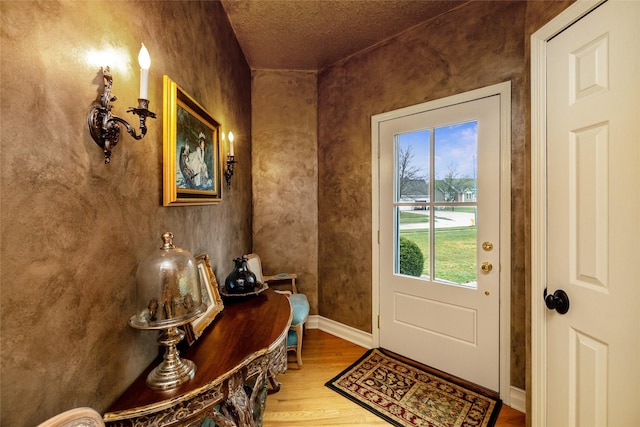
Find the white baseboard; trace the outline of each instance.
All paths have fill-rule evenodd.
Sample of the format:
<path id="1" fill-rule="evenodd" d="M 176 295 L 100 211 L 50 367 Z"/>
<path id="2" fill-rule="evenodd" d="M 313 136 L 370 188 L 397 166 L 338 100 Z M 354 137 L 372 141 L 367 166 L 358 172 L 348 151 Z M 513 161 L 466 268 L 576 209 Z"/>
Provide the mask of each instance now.
<path id="1" fill-rule="evenodd" d="M 373 348 L 373 338 L 371 334 L 318 315 L 311 315 L 306 323 L 306 327 L 310 329 L 319 329 L 332 335 L 368 349 Z"/>
<path id="2" fill-rule="evenodd" d="M 318 327 L 320 316 L 318 315 L 309 315 L 307 322 L 305 324 L 305 328 L 312 329 L 319 329 L 319 325 Z"/>
<path id="3" fill-rule="evenodd" d="M 319 329 L 330 334 L 368 349 L 373 347 L 373 336 L 371 334 L 318 315 L 310 315 L 305 327 L 312 329 Z M 508 395 L 508 403 L 504 398 L 505 404 L 518 411 L 526 413 L 526 392 L 523 390 L 511 385 Z"/>
<path id="4" fill-rule="evenodd" d="M 511 386 L 510 393 L 510 402 L 507 404 L 512 408 L 523 413 L 526 413 L 526 392 L 523 390 L 513 386 Z"/>

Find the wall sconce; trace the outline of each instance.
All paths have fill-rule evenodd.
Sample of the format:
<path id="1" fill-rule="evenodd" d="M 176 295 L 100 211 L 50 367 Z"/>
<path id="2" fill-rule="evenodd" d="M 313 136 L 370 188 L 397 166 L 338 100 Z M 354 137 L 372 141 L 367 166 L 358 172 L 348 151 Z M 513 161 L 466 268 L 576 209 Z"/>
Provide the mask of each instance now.
<path id="1" fill-rule="evenodd" d="M 225 177 L 228 189 L 231 185 L 231 178 L 234 173 L 234 164 L 237 163 L 234 159 L 234 136 L 231 130 L 228 134 L 229 146 L 229 151 L 227 155 L 226 168 L 225 173 Z"/>
<path id="2" fill-rule="evenodd" d="M 146 117 L 156 118 L 156 114 L 148 110 L 149 101 L 148 96 L 148 79 L 150 63 L 150 55 L 143 43 L 138 58 L 141 69 L 140 84 L 140 94 L 137 108 L 130 107 L 127 111 L 140 117 L 140 135 L 136 135 L 136 130 L 127 122 L 111 113 L 112 106 L 110 103 L 118 99 L 111 95 L 112 77 L 108 65 L 102 69 L 104 84 L 104 89 L 99 102 L 94 102 L 88 114 L 87 121 L 90 133 L 93 139 L 103 150 L 105 158 L 105 164 L 109 164 L 112 149 L 118 144 L 120 132 L 120 124 L 124 125 L 128 133 L 135 139 L 140 141 L 147 133 L 146 122 Z"/>

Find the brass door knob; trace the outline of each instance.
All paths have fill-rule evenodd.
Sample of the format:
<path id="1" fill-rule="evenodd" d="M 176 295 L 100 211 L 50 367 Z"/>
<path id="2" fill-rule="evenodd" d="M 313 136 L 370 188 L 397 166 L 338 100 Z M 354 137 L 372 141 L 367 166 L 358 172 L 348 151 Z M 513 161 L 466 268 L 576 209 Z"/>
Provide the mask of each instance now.
<path id="1" fill-rule="evenodd" d="M 492 270 L 493 266 L 491 262 L 484 262 L 481 264 L 481 268 L 482 272 L 487 273 L 488 273 Z"/>

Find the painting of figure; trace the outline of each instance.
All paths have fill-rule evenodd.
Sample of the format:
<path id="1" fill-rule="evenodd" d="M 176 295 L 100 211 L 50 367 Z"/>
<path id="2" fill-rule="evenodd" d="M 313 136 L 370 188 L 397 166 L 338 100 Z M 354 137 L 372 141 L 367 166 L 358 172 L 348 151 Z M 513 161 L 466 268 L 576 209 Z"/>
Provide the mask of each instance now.
<path id="1" fill-rule="evenodd" d="M 219 203 L 222 199 L 221 186 L 220 124 L 196 101 L 192 98 L 167 76 L 164 76 L 164 107 L 163 128 L 164 132 L 163 199 L 163 206 L 178 206 Z"/>

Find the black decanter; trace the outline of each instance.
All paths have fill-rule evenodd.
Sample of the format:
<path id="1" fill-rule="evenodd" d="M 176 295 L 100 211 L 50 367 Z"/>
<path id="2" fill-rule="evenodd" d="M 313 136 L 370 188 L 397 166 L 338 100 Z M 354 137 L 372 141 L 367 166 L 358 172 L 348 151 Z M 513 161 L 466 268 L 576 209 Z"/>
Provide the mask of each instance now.
<path id="1" fill-rule="evenodd" d="M 225 280 L 225 288 L 228 294 L 243 294 L 253 292 L 258 284 L 255 274 L 247 268 L 247 257 L 242 257 L 233 259 L 235 265 L 234 270 L 229 274 Z"/>

